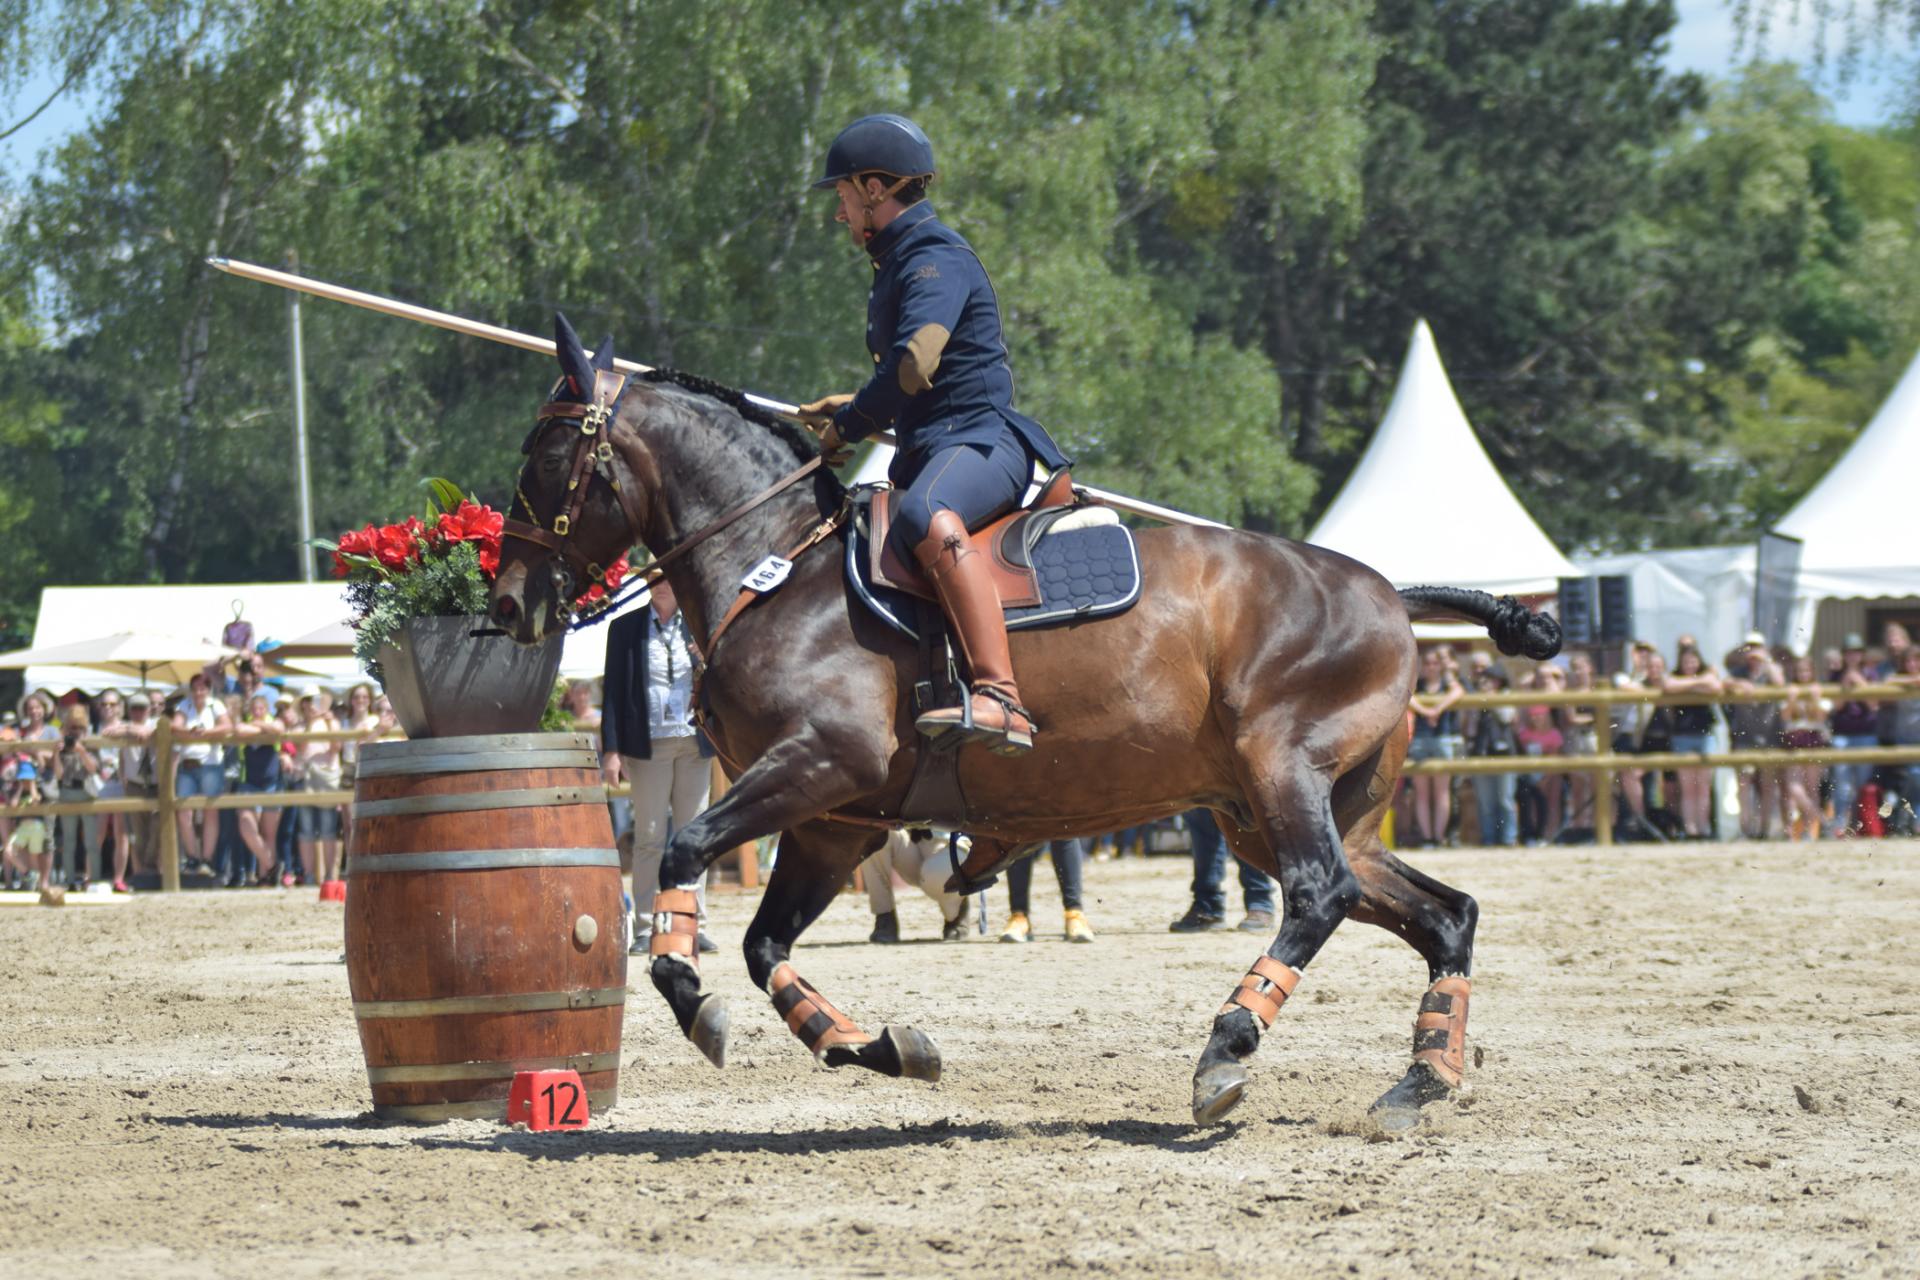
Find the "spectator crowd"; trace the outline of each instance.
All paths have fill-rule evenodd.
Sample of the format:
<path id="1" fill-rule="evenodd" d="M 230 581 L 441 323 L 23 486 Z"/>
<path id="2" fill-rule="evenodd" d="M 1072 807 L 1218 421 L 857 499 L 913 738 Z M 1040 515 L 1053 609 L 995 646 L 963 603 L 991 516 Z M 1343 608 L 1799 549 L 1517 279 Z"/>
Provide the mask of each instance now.
<path id="1" fill-rule="evenodd" d="M 12 809 L 44 802 L 79 804 L 122 798 L 152 798 L 158 783 L 153 737 L 163 718 L 172 725 L 176 797 L 351 790 L 360 743 L 396 730 L 387 699 L 365 683 L 340 692 L 312 683 L 290 690 L 279 679 L 265 679 L 259 657 L 247 651 L 235 662 L 197 672 L 184 687 L 165 695 L 108 688 L 92 695 L 33 690 L 0 716 L 0 835 L 6 888 L 84 888 L 99 882 L 128 893 L 134 877 L 157 875 L 158 841 L 152 814 L 113 812 L 15 818 Z M 182 870 L 226 886 L 319 884 L 342 873 L 346 822 L 342 804 L 177 811 Z M 285 740 L 283 734 L 347 730 L 357 736 L 343 741 Z M 106 745 L 87 747 L 88 738 L 115 739 Z"/>
<path id="2" fill-rule="evenodd" d="M 1408 780 L 1395 843 L 1408 848 L 1460 842 L 1509 847 L 1590 838 L 1599 802 L 1615 806 L 1617 832 L 1629 839 L 1796 838 L 1916 833 L 1920 764 L 1757 765 L 1737 769 L 1738 831 L 1720 829 L 1710 767 L 1616 769 L 1612 796 L 1596 796 L 1596 773 L 1554 768 L 1554 760 L 1597 754 L 1707 753 L 1723 742 L 1733 752 L 1920 744 L 1920 698 L 1874 701 L 1848 692 L 1878 684 L 1920 686 L 1920 650 L 1899 623 L 1889 623 L 1879 649 L 1853 635 L 1818 657 L 1769 648 L 1757 632 L 1713 664 L 1691 637 L 1681 637 L 1671 659 L 1646 642 L 1632 644 L 1628 668 L 1605 681 L 1585 651 L 1514 673 L 1481 648 L 1459 655 L 1447 644 L 1423 649 L 1412 704 L 1409 761 L 1513 757 L 1515 771 L 1468 775 L 1413 774 Z M 163 719 L 172 723 L 177 797 L 351 790 L 362 743 L 397 731 L 387 698 L 366 683 L 339 690 L 267 679 L 257 655 L 211 667 L 166 696 L 109 688 L 92 695 L 34 690 L 0 715 L 0 878 L 9 889 L 109 884 L 117 893 L 158 870 L 153 814 L 106 812 L 28 818 L 11 811 L 49 801 L 84 806 L 98 799 L 152 798 L 158 781 L 153 735 Z M 711 753 L 690 720 L 691 645 L 668 592 L 649 608 L 623 625 L 644 628 L 627 667 L 609 671 L 604 725 L 592 681 L 574 681 L 564 701 L 577 723 L 602 731 L 608 782 L 632 782 L 633 801 L 615 803 L 614 821 L 632 865 L 637 951 L 645 951 L 644 924 L 668 835 L 707 806 Z M 320 884 L 343 874 L 352 834 L 345 805 L 301 805 L 176 812 L 183 872 L 227 886 Z M 964 904 L 944 890 L 944 836 L 920 830 L 893 840 L 865 864 L 878 943 L 899 939 L 894 883 L 921 887 L 939 906 L 944 937 L 963 937 Z M 1227 847 L 1211 815 L 1198 809 L 1178 822 L 1194 859 L 1193 898 L 1176 931 L 1227 928 Z M 1582 691 L 1606 687 L 1701 695 L 1699 705 L 1547 703 L 1470 708 L 1466 693 Z M 1087 844 L 1063 840 L 1049 850 L 1070 940 L 1094 939 L 1081 902 Z M 1242 865 L 1243 928 L 1266 933 L 1274 926 L 1273 882 Z M 1030 860 L 1011 870 L 1007 941 L 1032 937 Z M 1092 841 L 1120 853 L 1147 840 L 1137 828 Z M 1711 702 L 1715 695 L 1779 688 L 1779 700 Z M 284 734 L 346 731 L 345 740 L 288 740 Z"/>
<path id="3" fill-rule="evenodd" d="M 1900 623 L 1888 623 L 1882 646 L 1871 650 L 1857 633 L 1817 657 L 1772 647 L 1755 631 L 1715 665 L 1691 636 L 1681 636 L 1671 659 L 1644 641 L 1631 645 L 1628 668 L 1602 683 L 1590 653 L 1574 652 L 1563 661 L 1538 664 L 1516 677 L 1484 650 L 1470 651 L 1464 663 L 1447 644 L 1424 649 L 1409 713 L 1413 721 L 1408 761 L 1513 757 L 1519 766 L 1512 772 L 1411 776 L 1399 834 L 1403 847 L 1465 842 L 1507 847 L 1592 838 L 1596 803 L 1612 804 L 1621 836 L 1648 839 L 1814 839 L 1918 833 L 1920 764 L 1820 763 L 1745 766 L 1736 770 L 1738 830 L 1721 828 L 1712 767 L 1620 768 L 1613 775 L 1614 795 L 1595 797 L 1595 772 L 1553 768 L 1554 759 L 1595 755 L 1603 743 L 1617 756 L 1710 753 L 1723 743 L 1731 753 L 1920 745 L 1920 698 L 1875 700 L 1847 695 L 1873 685 L 1920 686 L 1920 651 Z M 1460 705 L 1467 693 L 1579 692 L 1602 687 L 1699 696 L 1690 706 L 1624 701 L 1586 706 L 1561 701 L 1471 708 Z M 1714 696 L 1770 689 L 1781 691 L 1775 700 L 1712 702 Z M 1472 829 L 1462 832 L 1455 802 L 1471 796 Z M 1822 686 L 1838 686 L 1839 697 L 1825 696 Z"/>

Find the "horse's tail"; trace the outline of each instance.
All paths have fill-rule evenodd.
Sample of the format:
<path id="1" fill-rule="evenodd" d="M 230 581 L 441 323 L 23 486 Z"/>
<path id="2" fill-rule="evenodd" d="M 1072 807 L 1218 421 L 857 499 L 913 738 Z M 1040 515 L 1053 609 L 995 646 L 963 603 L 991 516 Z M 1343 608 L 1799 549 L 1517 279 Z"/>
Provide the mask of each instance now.
<path id="1" fill-rule="evenodd" d="M 1551 658 L 1561 650 L 1562 632 L 1555 618 L 1530 610 L 1510 595 L 1497 598 L 1479 590 L 1434 586 L 1415 586 L 1398 590 L 1413 621 L 1446 617 L 1462 617 L 1484 624 L 1499 650 L 1509 656 L 1523 655 L 1536 661 Z"/>

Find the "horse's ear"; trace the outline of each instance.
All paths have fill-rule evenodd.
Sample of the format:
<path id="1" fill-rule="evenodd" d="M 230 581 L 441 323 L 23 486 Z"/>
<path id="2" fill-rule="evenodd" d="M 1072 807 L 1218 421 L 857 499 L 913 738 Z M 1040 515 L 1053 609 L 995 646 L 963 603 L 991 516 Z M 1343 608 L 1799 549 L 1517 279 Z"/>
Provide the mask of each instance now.
<path id="1" fill-rule="evenodd" d="M 595 381 L 594 374 L 595 365 L 572 327 L 563 314 L 556 311 L 555 322 L 556 355 L 562 372 L 576 398 L 583 398 L 591 393 Z"/>
<path id="2" fill-rule="evenodd" d="M 611 371 L 613 367 L 614 353 L 614 341 L 612 333 L 607 333 L 594 351 L 591 362 L 594 369 Z"/>

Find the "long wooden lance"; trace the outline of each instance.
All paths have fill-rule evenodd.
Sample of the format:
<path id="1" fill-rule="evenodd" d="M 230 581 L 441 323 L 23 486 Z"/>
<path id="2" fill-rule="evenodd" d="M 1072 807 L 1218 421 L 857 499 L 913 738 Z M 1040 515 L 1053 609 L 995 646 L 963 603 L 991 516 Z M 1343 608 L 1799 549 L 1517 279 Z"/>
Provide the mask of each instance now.
<path id="1" fill-rule="evenodd" d="M 285 271 L 213 255 L 206 260 L 214 269 L 250 280 L 303 293 L 545 355 L 556 356 L 555 342 L 547 339 Z M 1076 489 L 1099 502 L 1125 512 L 1161 522 L 1215 528 L 1231 527 L 1161 505 L 1077 483 Z M 747 400 L 758 408 L 787 420 L 805 425 L 796 405 L 745 392 Z M 618 371 L 642 374 L 650 372 L 652 367 L 616 357 L 613 363 Z M 896 442 L 891 433 L 878 433 L 872 438 L 891 444 Z"/>

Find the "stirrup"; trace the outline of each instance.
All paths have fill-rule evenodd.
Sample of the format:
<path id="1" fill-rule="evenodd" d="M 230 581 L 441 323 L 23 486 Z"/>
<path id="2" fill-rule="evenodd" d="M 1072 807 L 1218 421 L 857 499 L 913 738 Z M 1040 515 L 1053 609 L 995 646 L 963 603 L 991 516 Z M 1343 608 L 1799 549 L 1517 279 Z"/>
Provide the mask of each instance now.
<path id="1" fill-rule="evenodd" d="M 995 754 L 1016 755 L 1031 749 L 1033 745 L 1032 733 L 1013 728 L 1013 716 L 1018 715 L 1031 726 L 1034 722 L 1031 714 L 1005 694 L 992 687 L 963 690 L 959 708 L 939 708 L 922 714 L 915 722 L 916 729 L 934 743 L 945 747 L 945 739 L 957 735 L 960 745 L 972 740 L 987 743 Z M 972 702 L 975 696 L 985 696 L 1001 704 L 1006 714 L 1006 727 L 996 728 L 981 724 L 974 716 Z M 948 718 L 953 710 L 960 712 L 958 719 Z"/>

